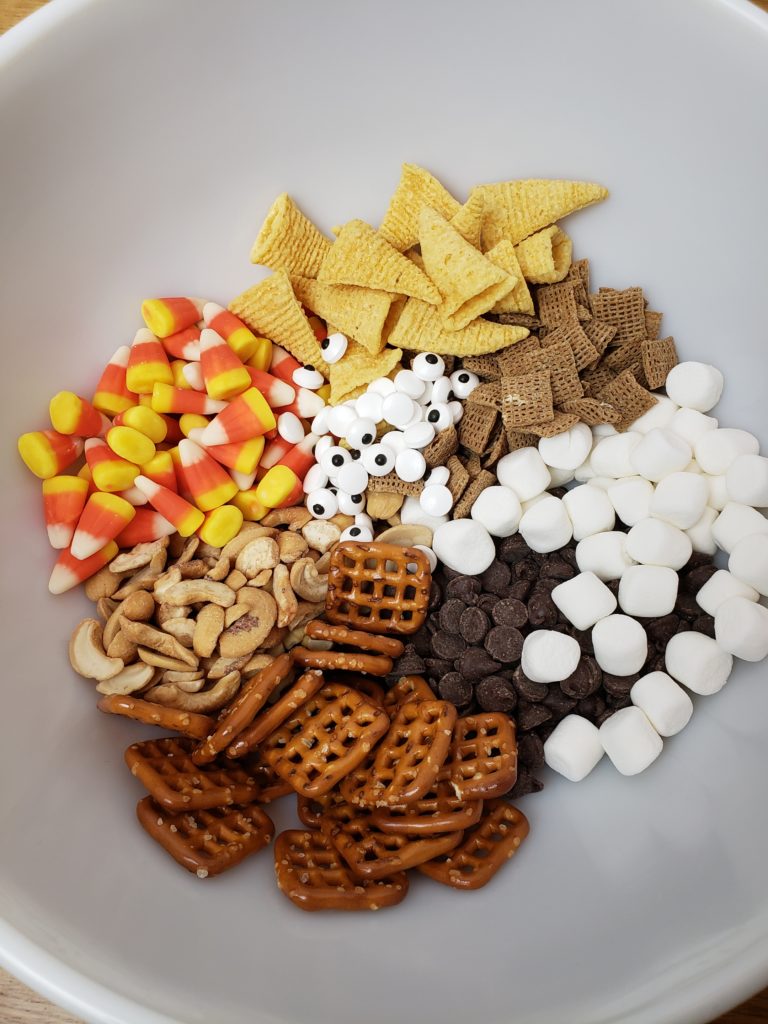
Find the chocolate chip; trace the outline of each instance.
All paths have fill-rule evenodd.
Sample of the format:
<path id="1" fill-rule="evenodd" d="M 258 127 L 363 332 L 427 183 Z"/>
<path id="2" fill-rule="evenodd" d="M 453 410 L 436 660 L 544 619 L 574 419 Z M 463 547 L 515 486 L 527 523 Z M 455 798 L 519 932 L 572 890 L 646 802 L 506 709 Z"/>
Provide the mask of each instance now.
<path id="1" fill-rule="evenodd" d="M 411 644 L 416 654 L 423 658 L 431 655 L 431 635 L 424 627 L 411 636 Z"/>
<path id="2" fill-rule="evenodd" d="M 438 690 L 442 699 L 449 701 L 458 707 L 462 707 L 471 701 L 473 694 L 473 688 L 471 682 L 458 672 L 447 672 L 440 680 L 438 684 Z"/>
<path id="3" fill-rule="evenodd" d="M 541 576 L 545 578 L 550 578 L 560 582 L 570 579 L 576 575 L 576 569 L 558 554 L 552 554 L 543 559 L 541 565 Z"/>
<path id="4" fill-rule="evenodd" d="M 517 724 L 520 731 L 525 732 L 529 731 L 549 720 L 552 716 L 552 711 L 542 704 L 533 704 L 522 700 L 518 702 L 516 716 Z"/>
<path id="5" fill-rule="evenodd" d="M 460 619 L 467 606 L 464 602 L 455 598 L 446 601 L 441 608 L 439 612 L 439 624 L 442 629 L 451 633 L 458 633 Z"/>
<path id="6" fill-rule="evenodd" d="M 475 689 L 475 696 L 481 708 L 486 711 L 496 711 L 510 713 L 515 707 L 517 703 L 517 695 L 510 682 L 499 676 L 492 675 L 480 680 Z"/>
<path id="7" fill-rule="evenodd" d="M 606 699 L 608 706 L 615 711 L 631 706 L 631 699 L 627 696 L 610 695 L 609 693 Z"/>
<path id="8" fill-rule="evenodd" d="M 680 620 L 678 616 L 673 613 L 661 617 L 653 619 L 645 626 L 647 633 L 649 644 L 659 647 L 665 648 L 670 639 L 675 635 L 679 627 Z"/>
<path id="9" fill-rule="evenodd" d="M 547 685 L 538 683 L 531 680 L 523 673 L 522 669 L 519 665 L 515 670 L 513 676 L 513 683 L 517 691 L 520 698 L 530 702 L 542 702 L 547 695 L 549 689 Z"/>
<path id="10" fill-rule="evenodd" d="M 693 593 L 685 591 L 680 591 L 674 609 L 677 614 L 687 619 L 691 620 L 697 618 L 701 613 L 701 608 L 698 604 Z"/>
<path id="11" fill-rule="evenodd" d="M 498 560 L 494 560 L 486 571 L 482 574 L 481 579 L 483 590 L 501 597 L 506 596 L 511 579 L 512 574 L 509 565 L 502 561 Z"/>
<path id="12" fill-rule="evenodd" d="M 535 628 L 550 628 L 558 622 L 559 613 L 549 593 L 535 587 L 528 600 L 528 617 L 531 625 Z"/>
<path id="13" fill-rule="evenodd" d="M 558 685 L 554 684 L 549 686 L 549 692 L 542 703 L 546 707 L 558 717 L 558 719 L 566 716 L 576 707 L 577 701 L 563 693 L 561 689 Z"/>
<path id="14" fill-rule="evenodd" d="M 652 653 L 647 660 L 643 670 L 644 674 L 645 674 L 657 671 L 666 671 L 665 655 L 663 651 Z"/>
<path id="15" fill-rule="evenodd" d="M 594 656 L 594 647 L 592 641 L 592 634 L 591 630 L 586 630 L 582 631 L 577 629 L 569 624 L 565 630 L 557 630 L 564 631 L 569 635 L 576 639 L 579 644 L 583 654 L 590 657 Z"/>
<path id="16" fill-rule="evenodd" d="M 450 660 L 438 658 L 425 658 L 425 663 L 428 676 L 433 679 L 438 679 L 448 672 L 453 671 L 454 667 L 454 662 Z"/>
<path id="17" fill-rule="evenodd" d="M 447 585 L 445 591 L 447 598 L 456 598 L 466 603 L 474 603 L 474 599 L 482 592 L 482 585 L 479 578 L 462 575 L 456 575 Z"/>
<path id="18" fill-rule="evenodd" d="M 485 648 L 492 658 L 503 663 L 508 663 L 517 661 L 521 658 L 524 638 L 521 632 L 513 626 L 494 626 L 487 634 L 484 641 Z"/>
<path id="19" fill-rule="evenodd" d="M 602 714 L 606 707 L 604 699 L 596 694 L 580 701 L 576 708 L 576 712 L 589 720 L 594 722 L 597 717 Z"/>
<path id="20" fill-rule="evenodd" d="M 429 603 L 427 608 L 431 611 L 440 608 L 442 601 L 442 589 L 438 583 L 433 580 L 431 585 Z"/>
<path id="21" fill-rule="evenodd" d="M 459 623 L 459 631 L 464 640 L 469 644 L 477 644 L 481 643 L 488 632 L 490 627 L 490 621 L 488 617 L 480 608 L 474 607 L 470 607 L 465 609 L 461 616 Z"/>
<path id="22" fill-rule="evenodd" d="M 528 733 L 520 738 L 518 744 L 518 762 L 527 767 L 534 769 L 542 766 L 544 762 L 544 750 L 542 741 L 535 733 Z"/>
<path id="23" fill-rule="evenodd" d="M 518 775 L 514 786 L 510 791 L 508 795 L 512 798 L 516 799 L 542 790 L 544 784 L 523 767 L 518 769 Z"/>
<path id="24" fill-rule="evenodd" d="M 431 644 L 433 655 L 438 658 L 441 658 L 452 661 L 461 656 L 466 648 L 466 643 L 458 633 L 450 632 L 444 629 L 440 629 L 433 635 Z"/>
<path id="25" fill-rule="evenodd" d="M 397 670 L 400 675 L 421 675 L 425 672 L 426 668 L 425 662 L 421 656 L 417 654 L 413 644 L 407 644 L 403 653 L 396 663 Z"/>
<path id="26" fill-rule="evenodd" d="M 520 580 L 511 584 L 508 590 L 508 597 L 522 602 L 526 601 L 532 586 L 532 580 Z"/>
<path id="27" fill-rule="evenodd" d="M 566 696 L 580 700 L 590 696 L 598 690 L 602 682 L 602 672 L 594 659 L 589 657 L 582 657 L 575 671 L 568 677 L 560 682 L 560 688 Z"/>
<path id="28" fill-rule="evenodd" d="M 468 679 L 476 680 L 486 676 L 496 674 L 501 667 L 500 663 L 491 658 L 483 648 L 477 647 L 469 647 L 457 661 L 456 668 Z"/>
<path id="29" fill-rule="evenodd" d="M 514 564 L 526 558 L 530 555 L 530 549 L 524 539 L 519 533 L 502 540 L 498 547 L 498 555 L 501 560 L 509 564 Z"/>
<path id="30" fill-rule="evenodd" d="M 691 629 L 698 632 L 705 634 L 713 638 L 715 637 L 714 619 L 711 615 L 703 614 L 691 621 Z"/>
<path id="31" fill-rule="evenodd" d="M 717 567 L 712 563 L 698 566 L 688 571 L 682 570 L 680 576 L 680 585 L 682 589 L 695 594 L 711 577 L 717 571 Z"/>
<path id="32" fill-rule="evenodd" d="M 498 601 L 495 605 L 492 612 L 492 617 L 495 624 L 499 626 L 510 626 L 520 629 L 528 622 L 528 611 L 526 605 L 521 601 L 514 598 L 505 598 Z"/>
<path id="33" fill-rule="evenodd" d="M 493 611 L 500 600 L 496 595 L 490 594 L 481 594 L 477 601 L 477 607 L 489 616 L 493 616 Z"/>
<path id="34" fill-rule="evenodd" d="M 533 558 L 516 563 L 514 567 L 515 580 L 524 580 L 533 581 L 539 578 L 539 567 L 537 563 Z"/>
<path id="35" fill-rule="evenodd" d="M 617 709 L 610 707 L 606 707 L 604 711 L 596 717 L 594 723 L 598 728 L 614 714 Z"/>
<path id="36" fill-rule="evenodd" d="M 631 688 L 639 677 L 638 673 L 626 676 L 620 676 L 603 672 L 603 686 L 607 694 L 616 697 L 628 697 Z"/>

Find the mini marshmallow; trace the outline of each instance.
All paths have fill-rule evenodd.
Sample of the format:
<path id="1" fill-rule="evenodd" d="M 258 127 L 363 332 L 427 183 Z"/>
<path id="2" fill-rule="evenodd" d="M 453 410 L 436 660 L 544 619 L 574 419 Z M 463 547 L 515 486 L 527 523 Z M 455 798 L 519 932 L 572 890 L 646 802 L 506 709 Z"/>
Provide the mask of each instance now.
<path id="1" fill-rule="evenodd" d="M 750 662 L 762 661 L 768 654 L 768 608 L 742 597 L 735 596 L 730 598 L 721 604 L 715 616 L 715 637 L 718 645 L 729 654 Z"/>
<path id="2" fill-rule="evenodd" d="M 579 483 L 584 483 L 594 479 L 596 475 L 591 466 L 591 458 L 588 458 L 587 460 L 574 470 L 573 476 L 575 481 Z"/>
<path id="3" fill-rule="evenodd" d="M 605 437 L 596 444 L 592 451 L 589 462 L 593 475 L 611 477 L 615 479 L 637 475 L 630 458 L 633 451 L 642 439 L 644 435 L 636 431 L 626 431 L 626 432 Z"/>
<path id="4" fill-rule="evenodd" d="M 630 424 L 629 429 L 645 434 L 654 429 L 668 427 L 679 406 L 669 398 L 662 395 L 654 395 L 657 401 L 653 407 Z"/>
<path id="5" fill-rule="evenodd" d="M 667 375 L 666 386 L 667 395 L 678 404 L 705 413 L 715 406 L 721 397 L 724 381 L 722 373 L 714 366 L 696 361 L 684 361 L 673 367 Z"/>
<path id="6" fill-rule="evenodd" d="M 633 704 L 644 712 L 653 727 L 660 736 L 667 737 L 677 734 L 688 724 L 693 712 L 693 703 L 687 692 L 681 687 L 665 672 L 655 671 L 639 678 L 630 691 L 630 698 Z"/>
<path id="7" fill-rule="evenodd" d="M 640 671 L 647 658 L 647 637 L 643 626 L 633 618 L 622 614 L 612 614 L 598 621 L 592 630 L 591 635 L 595 659 L 602 670 L 614 675 L 627 676 Z"/>
<path id="8" fill-rule="evenodd" d="M 746 454 L 757 455 L 759 451 L 759 443 L 756 437 L 747 431 L 735 428 L 718 428 L 702 435 L 696 443 L 694 451 L 697 462 L 705 472 L 714 475 L 725 474 L 738 456 Z"/>
<path id="9" fill-rule="evenodd" d="M 501 538 L 510 536 L 517 532 L 522 513 L 521 505 L 517 496 L 510 488 L 502 486 L 491 486 L 482 491 L 473 504 L 470 512 L 471 518 L 482 524 L 491 536 Z"/>
<path id="10" fill-rule="evenodd" d="M 462 400 L 466 400 L 480 383 L 478 375 L 466 370 L 460 369 L 451 374 L 450 379 L 453 392 L 457 399 Z"/>
<path id="11" fill-rule="evenodd" d="M 593 435 L 594 443 L 599 439 L 617 434 L 618 432 L 612 424 L 607 423 L 595 424 L 591 429 Z"/>
<path id="12" fill-rule="evenodd" d="M 650 504 L 654 491 L 654 487 L 652 483 L 638 476 L 624 478 L 616 481 L 607 489 L 607 494 L 619 519 L 626 525 L 631 527 L 641 520 L 650 516 Z"/>
<path id="13" fill-rule="evenodd" d="M 382 419 L 383 397 L 376 393 L 367 391 L 355 400 L 355 410 L 358 417 L 373 420 L 376 424 Z"/>
<path id="14" fill-rule="evenodd" d="M 589 456 L 593 443 L 592 431 L 585 423 L 579 423 L 570 429 L 552 437 L 539 439 L 538 451 L 546 465 L 559 469 L 575 470 Z"/>
<path id="15" fill-rule="evenodd" d="M 553 602 L 563 615 L 579 630 L 591 629 L 599 620 L 615 612 L 617 605 L 617 599 L 609 588 L 593 572 L 582 572 L 553 588 L 551 595 Z"/>
<path id="16" fill-rule="evenodd" d="M 727 600 L 735 596 L 739 596 L 751 601 L 757 601 L 759 595 L 756 589 L 740 580 L 729 571 L 720 569 L 716 571 L 696 593 L 696 600 L 700 607 L 709 615 L 714 616 L 721 605 Z M 750 542 L 751 538 L 745 538 L 746 542 Z"/>
<path id="17" fill-rule="evenodd" d="M 496 467 L 496 475 L 499 483 L 512 489 L 517 495 L 520 501 L 525 501 L 542 493 L 550 486 L 551 478 L 549 471 L 537 449 L 532 447 L 526 447 L 507 454 L 500 459 Z"/>
<path id="18" fill-rule="evenodd" d="M 671 430 L 685 441 L 693 448 L 699 439 L 706 433 L 719 427 L 717 418 L 707 416 L 696 410 L 689 408 L 680 408 L 674 414 L 668 425 Z"/>
<path id="19" fill-rule="evenodd" d="M 544 495 L 536 505 L 524 511 L 519 523 L 519 531 L 530 548 L 537 553 L 551 552 L 562 547 L 572 539 L 573 529 L 570 518 L 563 501 L 553 495 Z"/>
<path id="20" fill-rule="evenodd" d="M 574 487 L 565 494 L 562 500 L 572 524 L 572 536 L 577 542 L 596 533 L 613 530 L 615 523 L 615 511 L 607 493 L 593 482 Z"/>
<path id="21" fill-rule="evenodd" d="M 581 572 L 592 572 L 602 581 L 620 579 L 626 569 L 633 564 L 633 560 L 626 552 L 626 535 L 619 531 L 609 531 L 590 536 L 578 542 L 576 549 L 577 564 Z"/>
<path id="22" fill-rule="evenodd" d="M 579 715 L 571 714 L 561 720 L 544 743 L 544 758 L 547 765 L 574 783 L 584 779 L 594 768 L 603 756 L 604 752 L 598 728 L 587 719 Z"/>
<path id="23" fill-rule="evenodd" d="M 422 449 L 428 446 L 435 437 L 435 429 L 430 423 L 423 421 L 406 428 L 403 432 L 403 439 L 406 447 L 416 449 Z"/>
<path id="24" fill-rule="evenodd" d="M 752 588 L 764 596 L 768 596 L 768 534 L 754 534 L 741 540 L 734 546 L 729 558 L 729 570 L 735 578 Z"/>
<path id="25" fill-rule="evenodd" d="M 630 566 L 624 573 L 619 584 L 618 603 L 624 613 L 639 617 L 661 617 L 672 613 L 677 598 L 679 581 L 677 573 L 672 568 L 651 565 Z"/>
<path id="26" fill-rule="evenodd" d="M 369 475 L 359 459 L 358 461 L 350 461 L 340 468 L 336 476 L 338 489 L 346 493 L 352 495 L 362 494 L 366 490 L 369 480 Z"/>
<path id="27" fill-rule="evenodd" d="M 633 776 L 640 773 L 656 760 L 663 748 L 663 741 L 643 711 L 638 707 L 633 706 L 620 709 L 600 726 L 599 733 L 603 747 L 609 758 L 620 773 L 626 776 Z"/>
<path id="28" fill-rule="evenodd" d="M 759 512 L 750 506 L 734 502 L 728 502 L 713 524 L 712 529 L 713 538 L 719 547 L 730 554 L 738 542 L 744 538 L 755 534 L 768 533 L 768 520 Z"/>
<path id="29" fill-rule="evenodd" d="M 768 507 L 768 458 L 755 454 L 743 454 L 737 456 L 726 471 L 726 487 L 731 500 L 754 507 Z"/>
<path id="30" fill-rule="evenodd" d="M 607 489 L 616 482 L 613 478 L 604 476 L 593 476 L 587 483 L 591 486 L 595 487 L 603 491 L 607 492 Z"/>
<path id="31" fill-rule="evenodd" d="M 405 394 L 413 399 L 419 399 L 424 393 L 426 389 L 426 382 L 415 374 L 412 370 L 404 369 L 398 372 L 394 378 L 394 386 L 397 391 Z"/>
<path id="32" fill-rule="evenodd" d="M 733 657 L 721 648 L 716 640 L 702 633 L 693 631 L 684 631 L 674 635 L 667 644 L 665 655 L 665 667 L 670 676 L 694 692 L 703 695 L 710 695 L 722 689 L 729 677 L 733 664 Z"/>
<path id="33" fill-rule="evenodd" d="M 626 552 L 637 563 L 664 566 L 678 570 L 686 564 L 693 550 L 690 538 L 680 529 L 659 519 L 649 518 L 640 521 L 631 528 L 626 536 Z"/>
<path id="34" fill-rule="evenodd" d="M 569 635 L 551 630 L 542 629 L 533 631 L 525 637 L 522 650 L 521 667 L 524 674 L 531 681 L 546 684 L 561 681 L 571 675 L 576 669 L 580 661 L 581 651 L 578 641 Z"/>
<path id="35" fill-rule="evenodd" d="M 429 516 L 440 516 L 449 513 L 453 505 L 453 497 L 451 492 L 446 485 L 438 484 L 430 484 L 421 491 L 419 499 L 422 508 Z"/>
<path id="36" fill-rule="evenodd" d="M 652 516 L 663 520 L 683 530 L 689 529 L 699 521 L 707 504 L 709 493 L 709 485 L 703 476 L 688 472 L 676 472 L 668 475 L 658 483 L 650 503 L 650 511 Z"/>
<path id="37" fill-rule="evenodd" d="M 633 472 L 653 482 L 658 482 L 671 473 L 684 470 L 691 461 L 692 453 L 690 445 L 667 428 L 654 428 L 645 435 L 632 451 L 630 457 Z"/>
<path id="38" fill-rule="evenodd" d="M 315 463 L 309 470 L 306 475 L 303 482 L 303 488 L 305 494 L 326 487 L 328 482 L 328 476 L 324 469 L 319 463 Z"/>
<path id="39" fill-rule="evenodd" d="M 573 481 L 574 479 L 574 470 L 563 470 L 552 467 L 548 467 L 550 472 L 551 480 L 550 486 L 553 488 L 563 486 Z"/>
<path id="40" fill-rule="evenodd" d="M 415 356 L 412 363 L 412 370 L 418 377 L 425 381 L 433 381 L 444 375 L 445 371 L 445 363 L 441 356 L 431 352 L 427 353 L 422 352 Z"/>
<path id="41" fill-rule="evenodd" d="M 421 452 L 414 449 L 405 448 L 397 454 L 395 465 L 395 472 L 398 478 L 406 482 L 413 482 L 421 479 L 426 471 L 426 462 L 424 457 Z"/>
<path id="42" fill-rule="evenodd" d="M 288 412 L 284 412 L 277 417 L 277 430 L 280 437 L 292 444 L 298 444 L 305 436 L 304 428 L 301 421 L 294 413 Z"/>
<path id="43" fill-rule="evenodd" d="M 693 550 L 700 553 L 714 555 L 717 550 L 717 546 L 712 535 L 712 526 L 718 515 L 717 511 L 710 507 L 706 507 L 699 521 L 685 532 L 691 541 Z"/>
<path id="44" fill-rule="evenodd" d="M 485 528 L 475 520 L 464 518 L 446 522 L 435 529 L 432 542 L 432 548 L 439 561 L 449 568 L 466 575 L 477 575 L 485 571 L 492 563 L 496 554 L 494 542 Z M 401 521 L 406 521 L 401 510 Z"/>
<path id="45" fill-rule="evenodd" d="M 714 475 L 704 474 L 704 478 L 707 482 L 709 489 L 708 505 L 712 508 L 721 512 L 729 501 L 734 500 L 730 497 L 727 486 L 727 477 L 724 475 Z"/>
<path id="46" fill-rule="evenodd" d="M 521 502 L 521 509 L 523 514 L 530 508 L 531 508 L 549 496 L 548 492 L 544 492 L 526 501 Z"/>
<path id="47" fill-rule="evenodd" d="M 365 495 L 362 493 L 354 494 L 350 494 L 344 491 L 337 491 L 338 511 L 345 515 L 354 515 L 357 520 L 358 515 L 365 505 Z"/>
<path id="48" fill-rule="evenodd" d="M 446 515 L 436 517 L 428 515 L 421 506 L 418 497 L 406 496 L 400 511 L 400 519 L 403 524 L 414 524 L 426 526 L 435 532 L 442 525 L 448 521 L 448 516 Z"/>

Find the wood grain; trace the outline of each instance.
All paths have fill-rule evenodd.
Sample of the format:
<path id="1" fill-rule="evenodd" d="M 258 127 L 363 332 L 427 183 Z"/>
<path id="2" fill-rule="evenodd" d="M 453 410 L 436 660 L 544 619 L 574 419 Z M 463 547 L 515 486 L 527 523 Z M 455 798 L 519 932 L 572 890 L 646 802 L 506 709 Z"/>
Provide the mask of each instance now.
<path id="1" fill-rule="evenodd" d="M 0 969 L 0 1023 L 5 1024 L 83 1024 L 80 1020 L 73 1017 L 30 990 L 6 972 Z M 736 1009 L 717 1019 L 713 1024 L 766 1024 L 768 1020 L 768 988 Z M 0 34 L 44 4 L 45 0 L 0 0 Z M 759 6 L 768 12 L 768 0 L 752 0 Z"/>

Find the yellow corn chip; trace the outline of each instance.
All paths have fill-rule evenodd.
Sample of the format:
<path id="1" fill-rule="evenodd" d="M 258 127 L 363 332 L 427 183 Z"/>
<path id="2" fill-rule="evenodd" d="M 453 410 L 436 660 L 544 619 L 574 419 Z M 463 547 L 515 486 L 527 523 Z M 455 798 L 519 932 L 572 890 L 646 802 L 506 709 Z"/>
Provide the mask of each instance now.
<path id="1" fill-rule="evenodd" d="M 250 259 L 252 263 L 261 264 L 273 270 L 283 269 L 290 274 L 298 274 L 313 277 L 317 275 L 321 264 L 332 243 L 301 213 L 287 193 L 283 193 L 272 204 L 251 250 Z"/>
<path id="2" fill-rule="evenodd" d="M 419 239 L 426 272 L 444 299 L 438 308 L 445 326 L 452 330 L 459 330 L 490 309 L 514 287 L 515 281 L 472 246 L 437 212 L 425 205 L 419 215 Z"/>
<path id="3" fill-rule="evenodd" d="M 476 319 L 460 331 L 447 330 L 436 308 L 411 297 L 405 304 L 403 311 L 389 336 L 389 344 L 412 351 L 435 352 L 439 354 L 463 356 L 485 354 L 508 347 L 528 336 L 528 328 L 502 325 L 483 319 Z"/>
<path id="4" fill-rule="evenodd" d="M 347 285 L 331 285 L 303 277 L 292 277 L 291 281 L 296 295 L 303 305 L 326 321 L 335 325 L 337 330 L 361 344 L 373 354 L 379 353 L 385 344 L 388 321 L 394 303 L 399 297 L 392 293 Z"/>
<path id="5" fill-rule="evenodd" d="M 510 292 L 497 302 L 492 309 L 493 313 L 516 312 L 534 313 L 534 306 L 532 298 L 518 261 L 515 248 L 510 241 L 503 240 L 486 253 L 486 258 L 508 273 L 510 277 L 515 279 L 516 283 Z"/>
<path id="6" fill-rule="evenodd" d="M 480 250 L 482 226 L 485 206 L 485 201 L 482 192 L 473 189 L 468 200 L 451 219 L 450 223 L 469 244 Z"/>
<path id="7" fill-rule="evenodd" d="M 424 273 L 424 262 L 420 250 L 418 246 L 414 246 L 403 254 L 414 263 Z"/>
<path id="8" fill-rule="evenodd" d="M 556 225 L 552 225 L 530 236 L 514 247 L 520 267 L 526 280 L 535 284 L 548 284 L 560 282 L 565 278 L 571 265 L 572 251 L 572 240 Z"/>
<path id="9" fill-rule="evenodd" d="M 267 337 L 290 352 L 299 362 L 312 365 L 328 379 L 329 368 L 322 356 L 322 351 L 300 303 L 296 297 L 287 274 L 280 270 L 235 298 L 228 307 L 256 333 Z"/>
<path id="10" fill-rule="evenodd" d="M 516 244 L 542 228 L 550 225 L 568 214 L 607 197 L 608 190 L 597 184 L 587 182 L 552 179 L 531 179 L 478 186 L 486 200 L 482 234 L 482 243 L 485 250 L 491 248 L 504 238 Z"/>
<path id="11" fill-rule="evenodd" d="M 331 365 L 329 376 L 331 387 L 330 404 L 335 405 L 345 400 L 347 396 L 377 379 L 390 373 L 401 362 L 402 350 L 394 348 L 387 348 L 375 356 L 359 344 L 351 341 L 342 359 Z"/>
<path id="12" fill-rule="evenodd" d="M 320 283 L 343 285 L 350 285 L 387 291 L 418 298 L 433 304 L 440 304 L 440 294 L 428 277 L 363 220 L 353 220 L 345 224 L 328 252 L 317 276 Z"/>
<path id="13" fill-rule="evenodd" d="M 461 205 L 441 184 L 438 180 L 421 167 L 411 164 L 403 164 L 400 180 L 391 200 L 378 232 L 401 253 L 418 242 L 418 218 L 422 205 L 428 205 L 450 220 L 459 210 Z"/>

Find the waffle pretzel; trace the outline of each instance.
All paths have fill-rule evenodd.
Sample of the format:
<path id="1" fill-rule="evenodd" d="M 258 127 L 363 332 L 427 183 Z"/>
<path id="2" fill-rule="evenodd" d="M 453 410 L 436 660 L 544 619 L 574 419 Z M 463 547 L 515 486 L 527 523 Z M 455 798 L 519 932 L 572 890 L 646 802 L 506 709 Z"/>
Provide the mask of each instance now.
<path id="1" fill-rule="evenodd" d="M 100 697 L 97 706 L 101 712 L 123 716 L 148 725 L 154 725 L 199 740 L 204 738 L 214 727 L 214 719 L 208 716 L 166 707 L 136 697 L 117 695 L 108 695 Z"/>
<path id="2" fill-rule="evenodd" d="M 487 802 L 480 823 L 466 833 L 464 841 L 448 855 L 421 865 L 418 870 L 434 880 L 458 889 L 475 889 L 483 887 L 517 851 L 529 832 L 529 822 L 519 810 L 503 800 L 498 799 Z"/>
<path id="3" fill-rule="evenodd" d="M 456 724 L 447 766 L 450 770 L 450 781 L 457 796 L 461 799 L 489 799 L 504 795 L 514 786 L 517 776 L 517 747 L 514 723 L 504 714 L 496 712 L 479 712 L 459 719 Z"/>
<path id="4" fill-rule="evenodd" d="M 418 630 L 424 622 L 428 608 L 431 585 L 431 574 L 426 556 L 418 549 L 389 544 L 342 541 L 332 551 L 328 574 L 328 591 L 326 601 L 326 617 L 334 624 L 346 625 L 365 632 L 410 634 Z M 409 571 L 408 565 L 415 566 L 415 571 Z"/>
<path id="5" fill-rule="evenodd" d="M 331 674 L 325 677 L 330 682 L 337 682 L 356 690 L 377 706 L 385 708 L 385 691 L 382 685 L 368 675 L 349 673 L 345 673 L 338 676 Z"/>
<path id="6" fill-rule="evenodd" d="M 464 801 L 457 797 L 448 779 L 439 779 L 430 791 L 422 797 L 410 803 L 373 811 L 371 815 L 371 823 L 382 832 L 419 835 L 458 831 L 466 829 L 476 824 L 480 819 L 483 807 L 481 799 Z"/>
<path id="7" fill-rule="evenodd" d="M 390 672 L 393 666 L 393 661 L 390 657 L 355 652 L 311 650 L 301 646 L 292 649 L 291 653 L 295 662 L 302 667 L 316 669 L 323 671 L 354 671 L 379 676 L 385 676 Z"/>
<path id="8" fill-rule="evenodd" d="M 325 679 L 320 671 L 311 670 L 302 674 L 277 701 L 260 712 L 251 724 L 238 735 L 235 740 L 227 749 L 227 758 L 239 758 L 251 751 L 272 733 L 295 711 L 307 700 L 314 696 L 323 685 Z"/>
<path id="9" fill-rule="evenodd" d="M 334 625 L 317 619 L 309 622 L 305 628 L 305 636 L 315 639 L 327 641 L 343 646 L 352 647 L 394 658 L 400 657 L 404 650 L 404 644 L 396 638 L 372 634 L 357 630 L 353 630 L 341 625 Z"/>
<path id="10" fill-rule="evenodd" d="M 356 878 L 343 863 L 326 837 L 320 831 L 287 830 L 278 835 L 274 846 L 277 887 L 297 906 L 305 911 L 328 910 L 376 910 L 398 904 L 406 897 L 409 883 L 405 873 L 397 873 L 386 879 L 374 880 Z"/>
<path id="11" fill-rule="evenodd" d="M 219 874 L 233 867 L 249 855 L 257 852 L 270 842 L 274 833 L 274 826 L 271 820 L 258 805 L 251 803 L 229 808 L 216 808 L 178 814 L 171 814 L 157 805 L 148 795 L 137 804 L 137 816 L 143 828 L 184 868 L 202 878 Z"/>
<path id="12" fill-rule="evenodd" d="M 384 706 L 392 716 L 407 702 L 417 700 L 436 700 L 437 696 L 421 676 L 411 675 L 413 676 L 403 676 L 388 690 L 384 699 Z"/>
<path id="13" fill-rule="evenodd" d="M 330 808 L 346 802 L 339 790 L 334 790 L 320 797 L 311 798 L 298 795 L 296 808 L 298 817 L 304 826 L 313 830 L 320 830 L 320 820 L 324 813 Z"/>

